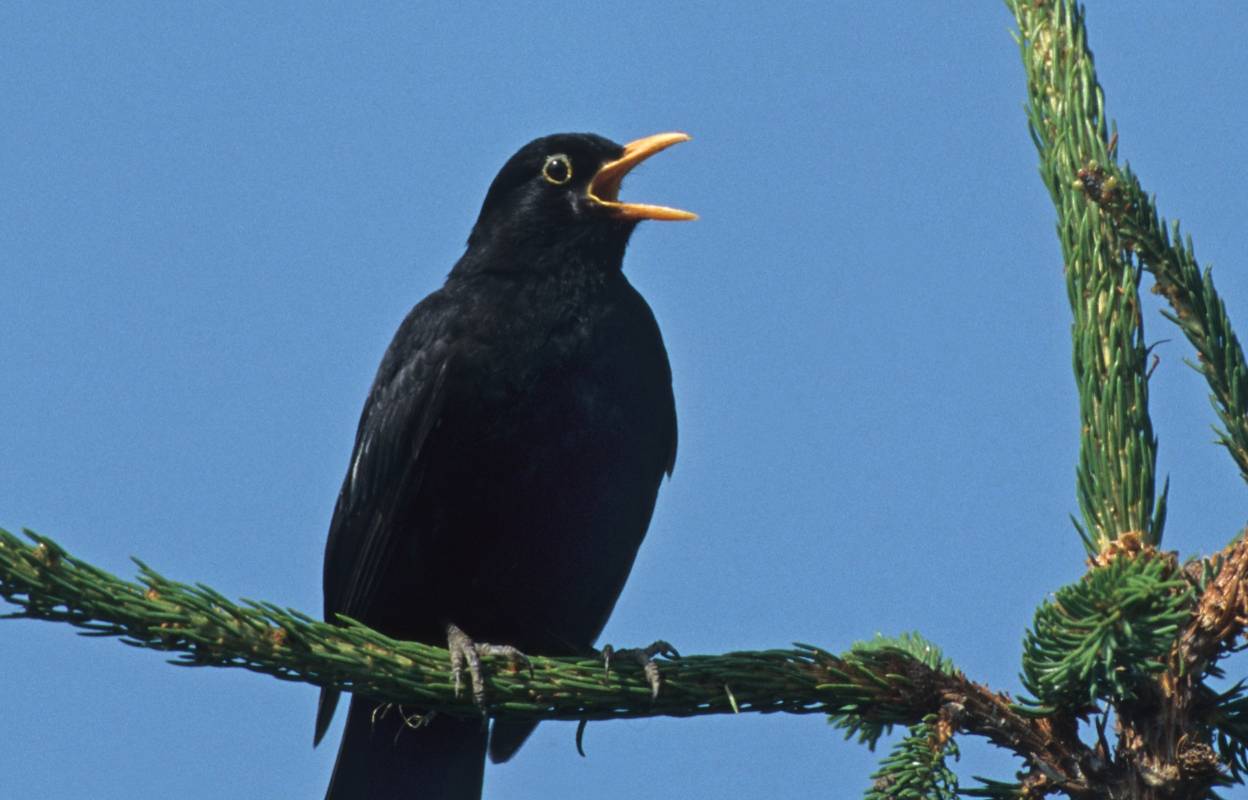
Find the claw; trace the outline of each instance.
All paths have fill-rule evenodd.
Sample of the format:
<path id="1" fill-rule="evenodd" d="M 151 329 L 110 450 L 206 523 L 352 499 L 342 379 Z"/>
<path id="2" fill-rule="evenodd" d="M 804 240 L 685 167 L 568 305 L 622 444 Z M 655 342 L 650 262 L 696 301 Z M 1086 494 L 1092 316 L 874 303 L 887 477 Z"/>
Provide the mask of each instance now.
<path id="1" fill-rule="evenodd" d="M 481 656 L 504 657 L 527 667 L 532 675 L 532 666 L 527 656 L 515 647 L 508 645 L 499 645 L 475 642 L 459 628 L 453 624 L 447 624 L 446 629 L 450 663 L 456 697 L 460 697 L 462 685 L 462 676 L 465 666 L 469 672 L 474 702 L 484 713 L 486 699 Z"/>
<path id="2" fill-rule="evenodd" d="M 669 643 L 663 640 L 657 640 L 647 647 L 643 648 L 628 648 L 617 651 L 609 644 L 604 646 L 601 650 L 605 672 L 609 676 L 612 660 L 618 656 L 626 656 L 635 661 L 642 667 L 651 691 L 651 699 L 657 699 L 662 680 L 658 665 L 652 658 L 660 655 L 666 658 L 680 658 L 679 652 Z"/>
<path id="3" fill-rule="evenodd" d="M 605 644 L 599 652 L 603 663 L 604 673 L 604 677 L 609 678 L 610 674 L 612 660 L 615 654 L 614 647 L 610 644 Z"/>

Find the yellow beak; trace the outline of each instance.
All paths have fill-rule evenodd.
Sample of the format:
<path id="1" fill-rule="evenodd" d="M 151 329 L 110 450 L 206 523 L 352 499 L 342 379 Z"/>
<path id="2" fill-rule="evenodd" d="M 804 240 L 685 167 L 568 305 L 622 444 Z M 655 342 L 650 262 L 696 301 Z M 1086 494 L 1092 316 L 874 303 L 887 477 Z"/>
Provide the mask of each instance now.
<path id="1" fill-rule="evenodd" d="M 625 145 L 621 158 L 603 164 L 590 181 L 587 192 L 590 201 L 616 218 L 641 220 L 646 219 L 676 221 L 697 220 L 697 215 L 688 211 L 656 205 L 619 202 L 618 197 L 621 183 L 626 174 L 637 165 L 651 156 L 683 141 L 688 141 L 691 137 L 683 133 L 674 132 L 657 134 L 633 141 Z"/>

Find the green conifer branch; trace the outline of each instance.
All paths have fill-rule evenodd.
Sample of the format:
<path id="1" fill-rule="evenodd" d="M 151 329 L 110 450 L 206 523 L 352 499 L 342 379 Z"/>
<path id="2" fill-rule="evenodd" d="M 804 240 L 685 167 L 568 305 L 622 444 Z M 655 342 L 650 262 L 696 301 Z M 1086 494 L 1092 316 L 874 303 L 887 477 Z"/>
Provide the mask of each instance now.
<path id="1" fill-rule="evenodd" d="M 1173 310 L 1165 316 L 1177 325 L 1197 352 L 1197 362 L 1194 366 L 1205 378 L 1211 390 L 1210 400 L 1223 427 L 1217 431 L 1219 440 L 1235 462 L 1243 478 L 1248 481 L 1248 363 L 1228 316 L 1225 306 L 1214 286 L 1211 270 L 1200 270 L 1190 237 L 1184 238 L 1177 222 L 1170 229 L 1130 168 L 1112 162 L 1090 165 L 1080 173 L 1078 187 L 1101 212 L 1101 218 L 1111 227 L 1120 243 L 1122 260 L 1132 260 L 1151 274 L 1155 282 L 1153 291 L 1164 296 Z"/>
<path id="2" fill-rule="evenodd" d="M 1029 128 L 1040 155 L 1042 176 L 1056 207 L 1074 326 L 1075 372 L 1080 394 L 1082 429 L 1078 487 L 1091 572 L 1040 608 L 1026 642 L 1023 682 L 1037 698 L 1034 711 L 1059 728 L 1072 729 L 1076 716 L 1113 710 L 1114 742 L 1100 731 L 1090 759 L 1080 765 L 1090 797 L 1208 799 L 1215 788 L 1238 782 L 1244 764 L 1242 698 L 1238 690 L 1220 696 L 1204 683 L 1248 626 L 1248 547 L 1238 541 L 1217 559 L 1179 570 L 1175 556 L 1157 552 L 1164 522 L 1165 490 L 1153 505 L 1156 444 L 1147 415 L 1147 368 L 1138 290 L 1141 271 L 1148 269 L 1175 312 L 1171 317 L 1195 345 L 1224 428 L 1223 443 L 1248 478 L 1248 426 L 1244 418 L 1248 377 L 1242 353 L 1209 277 L 1196 264 L 1190 243 L 1172 247 L 1165 226 L 1131 172 L 1117 165 L 1117 133 L 1111 131 L 1087 42 L 1082 9 L 1071 0 L 1007 0 L 1019 26 L 1018 40 L 1027 74 Z M 1024 780 L 1021 784 L 986 783 L 978 796 L 1034 796 L 1042 787 Z M 1026 778 L 1050 779 L 1034 768 Z M 1068 785 L 1059 790 L 1078 796 Z"/>
<path id="3" fill-rule="evenodd" d="M 1032 628 L 1025 634 L 1022 683 L 1038 699 L 1026 702 L 1039 713 L 1053 714 L 1059 709 L 1090 707 L 1100 699 L 1116 703 L 1135 700 L 1168 665 L 1168 657 L 1180 629 L 1192 617 L 1193 593 L 1190 584 L 1179 574 L 1173 559 L 1147 550 L 1136 557 L 1117 557 L 1104 565 L 1094 567 L 1082 580 L 1061 589 L 1038 609 Z"/>
<path id="4" fill-rule="evenodd" d="M 1023 784 L 1015 782 L 1004 782 L 976 776 L 976 780 L 981 782 L 981 786 L 960 789 L 960 795 L 964 797 L 971 797 L 988 798 L 992 800 L 1027 800 L 1038 795 L 1029 791 Z"/>
<path id="5" fill-rule="evenodd" d="M 1213 696 L 1210 701 L 1214 707 L 1213 720 L 1217 730 L 1216 742 L 1220 761 L 1228 766 L 1232 780 L 1240 783 L 1248 769 L 1248 695 L 1245 691 L 1245 682 L 1240 681 L 1227 691 Z"/>
<path id="6" fill-rule="evenodd" d="M 7 616 L 69 622 L 93 636 L 117 636 L 127 644 L 175 653 L 172 663 L 185 666 L 239 667 L 281 678 L 362 693 L 385 701 L 460 715 L 481 715 L 468 691 L 456 692 L 446 650 L 415 642 L 393 640 L 356 622 L 336 626 L 266 602 L 234 603 L 201 583 L 191 586 L 168 579 L 140 562 L 140 582 L 125 581 L 70 555 L 50 539 L 28 532 L 32 545 L 0 529 L 0 595 L 21 609 Z M 486 658 L 488 713 L 511 719 L 600 719 L 668 715 L 756 712 L 822 713 L 871 725 L 912 724 L 941 705 L 942 681 L 957 674 L 935 648 L 915 636 L 860 645 L 841 657 L 813 647 L 678 658 L 661 662 L 662 689 L 655 699 L 641 667 L 618 658 L 608 672 L 600 658 L 531 658 L 531 670 L 502 658 Z"/>
<path id="7" fill-rule="evenodd" d="M 911 727 L 909 734 L 895 745 L 889 755 L 882 760 L 880 769 L 871 776 L 873 783 L 865 794 L 865 800 L 899 800 L 904 797 L 919 800 L 958 800 L 958 779 L 946 763 L 946 758 L 958 759 L 958 748 L 948 734 L 947 727 L 936 715 L 930 715 L 919 724 Z"/>
<path id="8" fill-rule="evenodd" d="M 848 734 L 872 744 L 893 725 L 917 725 L 935 713 L 948 740 L 955 732 L 981 736 L 1060 777 L 1083 757 L 1072 734 L 1019 712 L 1009 697 L 966 679 L 936 647 L 914 634 L 891 639 L 878 637 L 838 656 L 813 646 L 664 660 L 660 662 L 661 688 L 655 699 L 641 667 L 618 659 L 607 673 L 600 658 L 531 658 L 531 669 L 497 658 L 486 658 L 486 713 L 498 718 L 583 720 L 753 712 L 822 713 Z M 480 716 L 469 691 L 456 692 L 446 650 L 415 642 L 393 640 L 356 622 L 330 625 L 298 612 L 255 600 L 234 603 L 208 587 L 171 581 L 140 562 L 139 582 L 126 581 L 74 557 L 48 538 L 26 532 L 33 544 L 0 529 L 0 596 L 19 609 L 7 617 L 68 622 L 92 636 L 116 636 L 127 644 L 176 654 L 171 663 L 186 666 L 238 667 L 289 680 L 359 692 L 384 702 L 464 716 Z"/>
<path id="9" fill-rule="evenodd" d="M 1113 151 L 1102 91 L 1097 81 L 1080 8 L 1071 1 L 1006 0 L 1019 26 L 1018 40 L 1027 76 L 1029 129 L 1040 156 L 1040 171 L 1058 213 L 1057 229 L 1064 261 L 1069 301 L 1074 315 L 1073 365 L 1080 399 L 1081 438 L 1076 487 L 1084 520 L 1080 531 L 1089 554 L 1097 554 L 1124 533 L 1137 533 L 1146 544 L 1159 545 L 1164 523 L 1165 491 L 1155 500 L 1156 443 L 1148 411 L 1148 349 L 1144 343 L 1136 267 L 1122 256 L 1122 242 L 1076 186 L 1080 169 L 1113 161 Z"/>
<path id="10" fill-rule="evenodd" d="M 361 692 L 385 701 L 459 715 L 480 716 L 469 691 L 456 691 L 446 650 L 414 642 L 393 640 L 356 622 L 335 626 L 269 603 L 246 600 L 236 604 L 203 584 L 191 586 L 170 580 L 139 561 L 139 583 L 123 580 L 72 556 L 48 538 L 28 532 L 34 546 L 0 530 L 0 595 L 21 609 L 10 616 L 68 622 L 95 636 L 116 636 L 127 644 L 175 653 L 175 665 L 239 667 L 284 679 Z M 488 713 L 514 719 L 589 719 L 744 712 L 859 713 L 886 722 L 908 722 L 923 715 L 912 706 L 918 699 L 901 650 L 871 658 L 839 658 L 814 648 L 728 654 L 720 657 L 692 656 L 662 663 L 662 690 L 655 700 L 640 666 L 618 658 L 607 672 L 601 658 L 531 658 L 531 670 L 502 658 L 486 659 Z"/>

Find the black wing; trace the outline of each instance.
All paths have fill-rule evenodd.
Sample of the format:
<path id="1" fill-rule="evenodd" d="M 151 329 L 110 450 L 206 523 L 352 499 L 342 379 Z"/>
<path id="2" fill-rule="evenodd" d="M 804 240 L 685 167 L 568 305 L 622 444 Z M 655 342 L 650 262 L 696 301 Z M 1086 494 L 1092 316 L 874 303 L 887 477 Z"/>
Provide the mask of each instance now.
<path id="1" fill-rule="evenodd" d="M 339 614 L 366 621 L 382 572 L 392 548 L 396 516 L 419 490 L 425 470 L 426 443 L 445 406 L 446 385 L 451 361 L 450 346 L 444 335 L 446 315 L 444 299 L 436 292 L 414 308 L 400 327 L 384 357 L 363 410 L 349 467 L 333 514 L 326 546 L 323 579 L 325 620 L 333 622 Z M 323 688 L 318 708 L 314 742 L 319 743 L 332 718 L 340 692 Z"/>

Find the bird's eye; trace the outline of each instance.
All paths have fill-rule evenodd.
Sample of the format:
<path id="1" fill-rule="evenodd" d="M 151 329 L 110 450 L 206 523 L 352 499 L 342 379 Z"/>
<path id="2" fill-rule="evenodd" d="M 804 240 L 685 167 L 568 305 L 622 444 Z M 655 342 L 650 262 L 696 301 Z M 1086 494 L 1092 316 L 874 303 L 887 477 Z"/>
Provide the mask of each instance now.
<path id="1" fill-rule="evenodd" d="M 556 185 L 563 185 L 569 182 L 572 176 L 572 166 L 569 158 L 563 154 L 556 154 L 547 157 L 542 172 L 543 178 L 549 183 Z"/>

